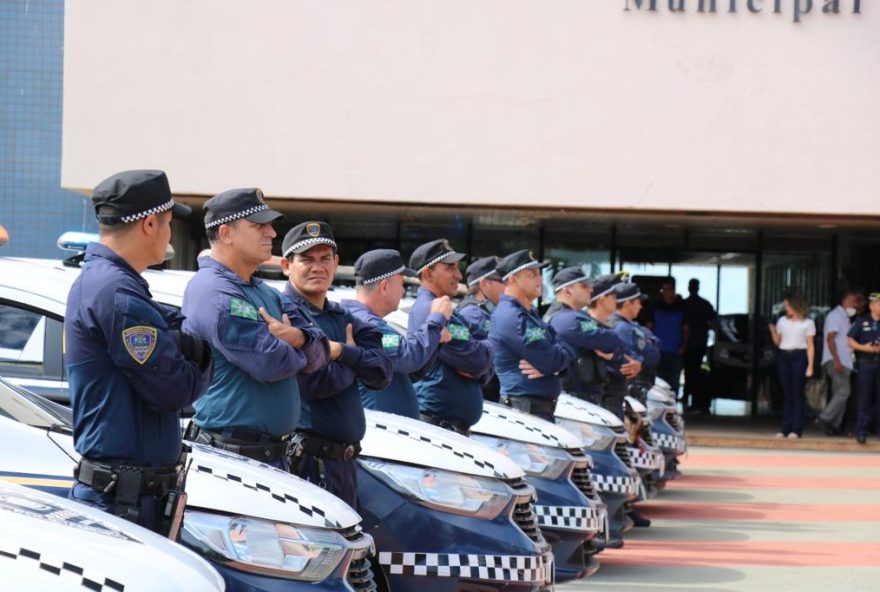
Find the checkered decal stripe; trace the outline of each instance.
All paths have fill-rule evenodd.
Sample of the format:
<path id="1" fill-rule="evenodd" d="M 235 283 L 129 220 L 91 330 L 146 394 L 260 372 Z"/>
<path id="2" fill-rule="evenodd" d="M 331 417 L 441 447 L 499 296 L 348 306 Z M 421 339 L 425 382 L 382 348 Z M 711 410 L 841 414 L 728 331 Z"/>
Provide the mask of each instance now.
<path id="1" fill-rule="evenodd" d="M 652 436 L 656 445 L 662 448 L 672 450 L 679 453 L 684 453 L 686 450 L 686 443 L 685 439 L 680 437 L 656 432 L 652 432 Z"/>
<path id="2" fill-rule="evenodd" d="M 501 581 L 530 582 L 544 582 L 546 571 L 544 558 L 540 556 L 508 556 L 461 554 L 409 553 L 379 552 L 379 563 L 386 566 L 390 575 L 451 577 Z"/>
<path id="3" fill-rule="evenodd" d="M 474 456 L 467 452 L 458 451 L 452 446 L 443 442 L 435 442 L 429 437 L 424 435 L 411 433 L 407 430 L 392 428 L 382 424 L 377 423 L 373 425 L 378 429 L 383 430 L 397 434 L 421 443 L 426 443 L 436 448 L 450 451 L 459 458 L 471 460 L 475 465 L 481 468 L 488 468 L 492 470 L 494 477 L 501 479 L 506 479 L 507 477 L 495 469 L 494 465 L 486 461 L 479 460 Z"/>
<path id="4" fill-rule="evenodd" d="M 559 445 L 559 439 L 551 434 L 547 434 L 541 430 L 533 426 L 528 425 L 520 419 L 508 416 L 493 409 L 490 413 L 489 409 L 484 408 L 483 413 L 488 414 L 518 425 L 530 432 L 540 435 L 541 437 Z"/>
<path id="5" fill-rule="evenodd" d="M 638 469 L 660 469 L 663 459 L 662 454 L 650 450 L 644 451 L 638 448 L 633 447 L 629 447 L 629 455 L 634 467 Z"/>
<path id="6" fill-rule="evenodd" d="M 593 477 L 596 488 L 601 492 L 608 493 L 615 493 L 629 495 L 638 495 L 639 489 L 639 480 L 632 477 L 610 476 L 594 473 Z"/>
<path id="7" fill-rule="evenodd" d="M 303 505 L 297 498 L 289 494 L 275 492 L 270 487 L 260 483 L 255 482 L 251 483 L 234 474 L 226 473 L 201 465 L 194 465 L 193 467 L 197 472 L 209 474 L 216 478 L 226 481 L 239 483 L 243 487 L 256 491 L 260 491 L 270 496 L 278 502 L 294 504 L 305 514 L 311 516 L 316 515 L 324 519 L 325 528 L 341 528 L 341 524 L 330 520 L 322 509 L 312 506 Z"/>
<path id="8" fill-rule="evenodd" d="M 602 526 L 601 516 L 591 507 L 577 506 L 546 506 L 536 505 L 535 508 L 540 528 L 560 528 L 592 532 L 598 532 Z"/>
<path id="9" fill-rule="evenodd" d="M 83 588 L 97 592 L 110 591 L 124 591 L 124 585 L 111 579 L 85 575 L 85 569 L 67 562 L 47 559 L 41 553 L 21 547 L 13 547 L 0 543 L 0 559 L 9 559 L 22 562 L 30 562 L 35 569 L 39 569 L 56 575 L 71 583 L 78 582 Z"/>

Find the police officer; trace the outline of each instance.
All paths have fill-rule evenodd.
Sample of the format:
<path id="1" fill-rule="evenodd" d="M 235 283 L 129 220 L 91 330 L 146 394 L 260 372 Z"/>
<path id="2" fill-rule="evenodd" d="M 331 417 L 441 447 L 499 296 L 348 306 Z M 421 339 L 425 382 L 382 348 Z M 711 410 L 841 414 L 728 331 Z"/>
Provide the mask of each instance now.
<path id="1" fill-rule="evenodd" d="M 543 321 L 533 306 L 533 301 L 542 296 L 543 284 L 540 268 L 547 265 L 535 260 L 529 250 L 521 250 L 506 256 L 499 262 L 497 270 L 505 284 L 505 291 L 493 313 L 490 340 L 493 346 L 495 368 L 501 384 L 501 401 L 514 408 L 553 421 L 556 400 L 561 391 L 560 373 L 566 370 L 576 355 L 574 348 L 556 338 L 555 332 Z"/>
<path id="2" fill-rule="evenodd" d="M 313 371 L 329 362 L 327 338 L 289 300 L 254 276 L 258 266 L 271 256 L 272 239 L 277 235 L 271 224 L 283 216 L 268 207 L 259 188 L 225 190 L 204 203 L 204 222 L 211 249 L 210 256 L 198 257 L 199 269 L 184 291 L 183 310 L 187 317 L 185 328 L 208 341 L 215 358 L 214 378 L 206 395 L 195 404 L 195 415 L 187 431 L 187 438 L 240 454 L 287 470 L 290 441 L 300 416 L 300 390 L 296 379 L 297 373 Z"/>
<path id="3" fill-rule="evenodd" d="M 146 280 L 140 275 L 147 267 L 162 263 L 171 234 L 171 214 L 189 214 L 189 207 L 174 203 L 165 172 L 152 170 L 131 170 L 113 175 L 96 186 L 92 198 L 99 226 L 100 242 L 88 244 L 82 271 L 70 289 L 64 325 L 65 357 L 71 396 L 75 448 L 82 458 L 75 471 L 76 481 L 68 497 L 105 510 L 158 532 L 174 537 L 172 525 L 182 486 L 182 446 L 178 413 L 201 395 L 210 381 L 212 363 L 206 344 L 181 330 L 182 315 L 152 300 Z"/>
<path id="4" fill-rule="evenodd" d="M 356 300 L 342 300 L 341 305 L 357 319 L 376 328 L 382 335 L 382 349 L 391 362 L 394 374 L 391 382 L 386 388 L 379 390 L 370 389 L 358 382 L 363 407 L 419 419 L 419 404 L 409 373 L 419 370 L 435 357 L 440 344 L 448 342 L 451 337 L 445 326 L 452 313 L 452 304 L 447 296 L 433 299 L 429 316 L 416 331 L 404 336 L 392 327 L 382 318 L 397 309 L 405 290 L 404 277 L 414 277 L 416 273 L 405 266 L 398 251 L 389 249 L 379 249 L 365 253 L 357 259 L 354 265 L 356 281 Z"/>
<path id="5" fill-rule="evenodd" d="M 303 411 L 299 426 L 301 453 L 294 469 L 298 475 L 326 489 L 356 509 L 357 505 L 357 477 L 355 459 L 360 450 L 360 441 L 365 434 L 366 424 L 357 380 L 370 389 L 385 389 L 392 379 L 392 363 L 383 353 L 382 334 L 378 329 L 356 318 L 342 306 L 327 299 L 338 265 L 337 244 L 330 224 L 311 221 L 299 224 L 290 230 L 283 240 L 281 265 L 289 280 L 284 292 L 291 300 L 300 305 L 334 343 L 333 361 L 312 374 L 299 376 L 300 386 L 303 396 Z"/>
<path id="6" fill-rule="evenodd" d="M 635 353 L 641 361 L 641 371 L 629 380 L 629 392 L 645 403 L 648 388 L 654 385 L 654 379 L 660 359 L 660 353 L 659 344 L 648 329 L 638 324 L 636 320 L 642 308 L 642 303 L 648 298 L 640 290 L 637 284 L 627 282 L 621 282 L 615 286 L 616 300 L 616 312 L 609 317 L 608 324 L 620 339 L 625 349 Z"/>
<path id="7" fill-rule="evenodd" d="M 611 330 L 594 320 L 584 309 L 589 304 L 593 289 L 589 278 L 578 265 L 561 269 L 552 279 L 556 298 L 545 314 L 544 319 L 554 330 L 559 338 L 576 349 L 577 355 L 562 379 L 563 387 L 568 394 L 599 404 L 602 398 L 607 380 L 607 360 L 616 355 L 621 355 L 621 343 Z"/>
<path id="8" fill-rule="evenodd" d="M 856 352 L 857 367 L 858 417 L 856 432 L 857 441 L 861 444 L 865 443 L 869 429 L 871 408 L 873 405 L 875 414 L 875 427 L 880 431 L 880 291 L 869 294 L 869 311 L 855 321 L 848 334 L 848 344 Z"/>
<path id="9" fill-rule="evenodd" d="M 492 313 L 504 291 L 505 286 L 495 268 L 500 260 L 496 255 L 479 259 L 467 267 L 465 274 L 468 288 L 468 292 L 459 304 L 456 310 L 460 317 L 466 321 L 472 334 L 479 339 L 488 339 Z M 482 387 L 484 399 L 498 403 L 500 395 L 500 383 L 496 374 Z"/>
<path id="10" fill-rule="evenodd" d="M 437 356 L 413 376 L 420 407 L 421 420 L 464 434 L 479 420 L 482 414 L 482 385 L 490 379 L 493 373 L 491 344 L 485 339 L 479 339 L 471 333 L 467 321 L 454 312 L 446 325 L 451 337 L 449 342 L 440 345 Z M 465 255 L 454 251 L 446 239 L 437 239 L 416 247 L 410 258 L 410 267 L 418 273 L 421 284 L 409 315 L 408 334 L 418 331 L 430 314 L 433 300 L 444 296 L 451 298 L 457 295 L 459 282 L 462 278 L 458 263 Z"/>

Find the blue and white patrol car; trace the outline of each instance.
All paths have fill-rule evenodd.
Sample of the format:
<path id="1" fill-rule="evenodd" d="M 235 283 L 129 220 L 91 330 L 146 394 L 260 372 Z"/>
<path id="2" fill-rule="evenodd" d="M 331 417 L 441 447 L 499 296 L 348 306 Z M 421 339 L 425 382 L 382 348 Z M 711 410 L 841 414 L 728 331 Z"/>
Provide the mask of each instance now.
<path id="1" fill-rule="evenodd" d="M 651 429 L 652 421 L 648 414 L 647 407 L 634 397 L 628 396 L 624 399 L 628 453 L 633 466 L 640 474 L 644 487 L 639 501 L 655 497 L 660 489 L 665 488 L 665 480 L 661 479 L 665 471 L 665 458 L 661 449 L 653 444 Z M 640 424 L 636 426 L 631 425 L 632 420 Z"/>
<path id="2" fill-rule="evenodd" d="M 687 445 L 684 420 L 677 410 L 675 396 L 669 387 L 661 379 L 657 379 L 657 383 L 647 391 L 647 403 L 648 415 L 651 420 L 651 436 L 654 444 L 660 448 L 665 458 L 665 472 L 661 478 L 665 480 L 674 479 L 679 473 L 678 468 L 679 458 L 687 452 Z"/>
<path id="3" fill-rule="evenodd" d="M 4 590 L 36 590 L 42 592 L 70 592 L 88 590 L 139 592 L 155 591 L 184 592 L 197 590 L 207 592 L 221 592 L 226 588 L 223 579 L 211 565 L 192 552 L 152 532 L 124 520 L 76 502 L 0 480 L 0 576 Z"/>
<path id="4" fill-rule="evenodd" d="M 578 436 L 594 463 L 593 474 L 595 485 L 607 507 L 609 525 L 607 545 L 612 548 L 623 546 L 623 535 L 633 525 L 626 515 L 628 504 L 638 500 L 642 486 L 641 480 L 629 457 L 627 445 L 627 438 L 623 423 L 618 417 L 599 406 L 564 393 L 558 398 L 555 413 L 556 423 Z"/>
<path id="5" fill-rule="evenodd" d="M 482 418 L 471 429 L 471 438 L 509 457 L 525 471 L 528 483 L 537 490 L 536 510 L 538 523 L 545 537 L 552 545 L 556 563 L 556 580 L 563 581 L 588 576 L 598 570 L 599 564 L 592 556 L 596 550 L 590 543 L 598 534 L 604 540 L 607 522 L 606 509 L 592 482 L 592 459 L 585 454 L 581 442 L 574 434 L 551 422 L 495 403 L 484 402 Z"/>

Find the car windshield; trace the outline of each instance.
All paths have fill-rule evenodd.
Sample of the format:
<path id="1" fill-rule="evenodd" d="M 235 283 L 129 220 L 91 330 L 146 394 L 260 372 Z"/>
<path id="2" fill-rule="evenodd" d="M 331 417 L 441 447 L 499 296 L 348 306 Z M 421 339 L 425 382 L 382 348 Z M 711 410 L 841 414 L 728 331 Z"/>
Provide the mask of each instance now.
<path id="1" fill-rule="evenodd" d="M 71 428 L 72 424 L 72 413 L 70 409 L 54 403 L 46 399 L 8 382 L 0 378 L 0 415 L 31 426 L 48 429 Z"/>

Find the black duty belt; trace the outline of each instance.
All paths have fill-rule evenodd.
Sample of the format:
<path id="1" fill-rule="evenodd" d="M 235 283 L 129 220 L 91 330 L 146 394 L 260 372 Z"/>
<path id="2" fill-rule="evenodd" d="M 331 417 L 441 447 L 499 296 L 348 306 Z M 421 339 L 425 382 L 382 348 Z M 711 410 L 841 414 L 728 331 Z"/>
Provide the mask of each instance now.
<path id="1" fill-rule="evenodd" d="M 327 460 L 351 460 L 357 456 L 361 452 L 361 447 L 359 443 L 349 443 L 341 442 L 315 434 L 311 432 L 296 432 L 296 446 L 302 453 Z"/>
<path id="2" fill-rule="evenodd" d="M 116 494 L 120 490 L 134 486 L 138 495 L 164 495 L 167 491 L 177 489 L 183 469 L 183 463 L 170 466 L 154 467 L 134 466 L 97 462 L 82 458 L 74 470 L 74 476 L 76 480 L 103 494 Z"/>
<path id="3" fill-rule="evenodd" d="M 239 429 L 230 429 L 219 431 L 201 428 L 191 421 L 185 433 L 185 439 L 205 444 L 262 462 L 276 462 L 288 456 L 293 434 L 288 434 L 277 436 Z"/>
<path id="4" fill-rule="evenodd" d="M 548 399 L 539 397 L 523 395 L 517 396 L 512 396 L 502 395 L 501 402 L 509 407 L 532 414 L 537 413 L 554 414 L 556 405 L 556 399 Z"/>
<path id="5" fill-rule="evenodd" d="M 466 436 L 470 436 L 470 426 L 464 422 L 448 418 L 442 418 L 426 414 L 420 414 L 420 420 L 460 434 Z"/>

